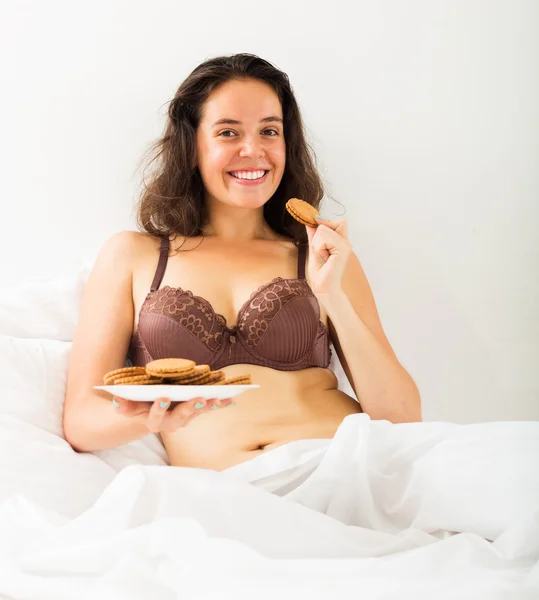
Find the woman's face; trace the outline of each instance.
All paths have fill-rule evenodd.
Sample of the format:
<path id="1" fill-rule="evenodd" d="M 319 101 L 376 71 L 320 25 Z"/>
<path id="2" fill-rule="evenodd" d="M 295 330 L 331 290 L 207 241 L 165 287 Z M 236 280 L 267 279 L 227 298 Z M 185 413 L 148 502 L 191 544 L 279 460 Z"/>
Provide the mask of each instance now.
<path id="1" fill-rule="evenodd" d="M 257 208 L 263 206 L 271 197 L 277 189 L 284 173 L 286 153 L 284 136 L 282 108 L 278 96 L 269 85 L 257 80 L 230 80 L 213 91 L 203 106 L 202 116 L 197 131 L 197 161 L 206 192 L 206 201 L 220 201 L 230 206 L 246 208 Z"/>

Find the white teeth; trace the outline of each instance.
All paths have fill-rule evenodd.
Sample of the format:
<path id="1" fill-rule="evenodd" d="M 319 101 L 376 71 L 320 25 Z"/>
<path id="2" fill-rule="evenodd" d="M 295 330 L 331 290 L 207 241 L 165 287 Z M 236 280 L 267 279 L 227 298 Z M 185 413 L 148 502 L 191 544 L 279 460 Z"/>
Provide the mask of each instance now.
<path id="1" fill-rule="evenodd" d="M 264 170 L 259 170 L 261 171 L 249 172 L 231 172 L 232 175 L 237 178 L 242 179 L 247 179 L 251 180 L 258 179 L 264 176 L 265 172 Z"/>

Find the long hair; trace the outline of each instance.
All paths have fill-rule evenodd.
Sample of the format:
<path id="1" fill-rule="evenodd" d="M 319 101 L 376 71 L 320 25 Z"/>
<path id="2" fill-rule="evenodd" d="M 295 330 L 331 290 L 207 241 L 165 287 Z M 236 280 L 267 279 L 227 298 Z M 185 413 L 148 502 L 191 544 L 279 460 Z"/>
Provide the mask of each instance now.
<path id="1" fill-rule="evenodd" d="M 301 198 L 318 209 L 324 194 L 323 184 L 316 167 L 316 155 L 306 140 L 303 121 L 288 76 L 265 60 L 255 55 L 243 53 L 209 59 L 197 66 L 181 84 L 168 106 L 168 115 L 163 136 L 153 143 L 143 157 L 142 162 L 149 154 L 148 167 L 155 165 L 148 183 L 143 173 L 143 189 L 137 205 L 137 224 L 140 230 L 156 237 L 166 237 L 171 235 L 198 236 L 207 217 L 204 202 L 204 187 L 196 162 L 196 132 L 200 121 L 203 104 L 217 86 L 231 80 L 256 79 L 270 85 L 278 95 L 282 107 L 284 136 L 286 147 L 285 169 L 279 187 L 263 207 L 264 218 L 270 227 L 277 233 L 294 239 L 296 245 L 307 240 L 305 227 L 290 217 L 284 205 L 290 197 Z"/>

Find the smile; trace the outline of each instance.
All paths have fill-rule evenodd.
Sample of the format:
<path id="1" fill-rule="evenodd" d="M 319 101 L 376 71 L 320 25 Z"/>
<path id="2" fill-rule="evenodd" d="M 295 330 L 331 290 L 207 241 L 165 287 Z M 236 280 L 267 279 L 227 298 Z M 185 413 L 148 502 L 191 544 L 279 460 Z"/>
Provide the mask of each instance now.
<path id="1" fill-rule="evenodd" d="M 258 185 L 266 181 L 269 171 L 264 171 L 262 175 L 255 178 L 251 174 L 248 179 L 245 176 L 241 177 L 236 176 L 231 173 L 227 173 L 231 179 L 235 182 L 240 185 L 245 185 L 249 186 Z"/>

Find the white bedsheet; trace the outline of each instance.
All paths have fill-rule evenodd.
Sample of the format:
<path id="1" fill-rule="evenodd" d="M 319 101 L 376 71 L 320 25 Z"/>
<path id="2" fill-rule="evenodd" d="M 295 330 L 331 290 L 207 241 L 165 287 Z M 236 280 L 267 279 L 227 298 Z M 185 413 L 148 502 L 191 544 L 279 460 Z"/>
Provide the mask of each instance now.
<path id="1" fill-rule="evenodd" d="M 278 597 L 311 598 L 455 598 L 538 598 L 539 588 L 539 422 L 501 422 L 470 425 L 443 423 L 392 424 L 359 414 L 345 418 L 334 439 L 296 441 L 222 472 L 164 466 L 129 466 L 112 476 L 102 461 L 44 441 L 34 474 L 55 488 L 54 495 L 61 509 L 63 496 L 70 505 L 83 476 L 88 504 L 77 517 L 66 516 L 43 502 L 20 495 L 7 498 L 0 507 L 0 597 L 34 599 L 137 599 Z M 37 432 L 11 416 L 0 420 L 2 445 L 9 430 L 9 451 L 21 451 Z M 55 466 L 60 456 L 63 461 L 61 478 Z M 25 480 L 33 472 L 27 462 Z M 96 491 L 105 488 L 96 501 Z"/>

